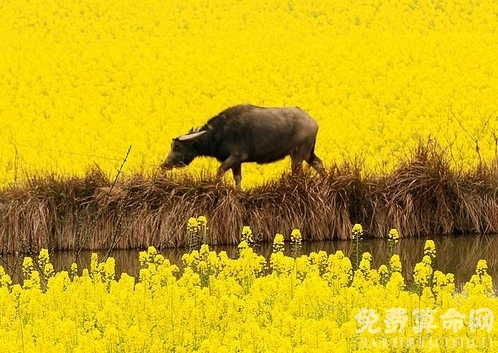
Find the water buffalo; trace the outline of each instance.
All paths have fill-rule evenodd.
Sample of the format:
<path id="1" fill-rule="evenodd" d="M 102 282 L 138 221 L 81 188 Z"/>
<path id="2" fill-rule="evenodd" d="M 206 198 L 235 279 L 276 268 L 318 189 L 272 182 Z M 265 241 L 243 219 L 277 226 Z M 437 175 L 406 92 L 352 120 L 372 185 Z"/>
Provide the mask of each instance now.
<path id="1" fill-rule="evenodd" d="M 221 164 L 216 177 L 221 178 L 228 169 L 232 169 L 234 179 L 237 187 L 240 188 L 241 178 L 241 162 L 255 162 L 261 164 L 273 162 L 290 155 L 292 162 L 292 174 L 301 171 L 303 160 L 323 176 L 325 172 L 322 162 L 314 153 L 318 125 L 309 115 L 298 107 L 280 108 L 266 108 L 249 105 L 239 105 L 227 109 L 212 118 L 200 129 L 192 130 L 187 134 L 173 139 L 169 154 L 161 166 L 164 170 L 189 165 L 196 156 L 208 156 L 215 157 Z"/>

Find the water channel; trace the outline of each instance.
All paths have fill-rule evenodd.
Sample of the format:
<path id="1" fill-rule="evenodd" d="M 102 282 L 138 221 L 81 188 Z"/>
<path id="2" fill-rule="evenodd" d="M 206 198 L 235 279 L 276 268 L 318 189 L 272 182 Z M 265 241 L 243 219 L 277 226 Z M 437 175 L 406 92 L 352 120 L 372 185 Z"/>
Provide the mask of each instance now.
<path id="1" fill-rule="evenodd" d="M 446 273 L 450 272 L 454 274 L 457 288 L 469 280 L 474 272 L 478 260 L 483 259 L 487 260 L 488 266 L 488 271 L 497 285 L 498 281 L 498 236 L 461 236 L 437 236 L 426 238 L 434 240 L 436 247 L 436 262 L 434 268 Z M 422 261 L 425 238 L 413 238 L 409 239 L 400 239 L 394 251 L 400 255 L 403 267 L 403 275 L 407 281 L 411 281 L 413 269 L 416 263 Z M 117 278 L 124 272 L 137 278 L 140 267 L 138 259 L 139 250 L 116 250 L 109 253 L 105 251 L 98 251 L 100 261 L 109 255 L 115 258 Z M 89 268 L 91 251 L 83 251 L 78 256 L 73 252 L 59 251 L 50 254 L 52 263 L 56 271 L 68 270 L 73 262 L 78 263 L 79 273 L 84 268 Z M 354 248 L 352 241 L 337 241 L 315 242 L 303 243 L 301 254 L 309 254 L 313 252 L 326 251 L 329 255 L 341 249 L 350 259 Z M 382 239 L 367 239 L 362 239 L 362 251 L 371 253 L 373 257 L 373 267 L 378 268 L 381 264 L 386 263 L 387 253 L 387 241 Z M 13 254 L 9 255 L 0 255 L 0 263 L 15 282 L 19 282 L 23 255 Z M 159 252 L 173 263 L 182 266 L 181 256 L 185 253 L 186 249 L 163 249 Z M 228 256 L 232 258 L 237 258 L 237 246 L 210 246 L 211 250 L 219 251 L 226 251 Z M 256 252 L 268 258 L 273 250 L 271 244 L 260 244 L 253 247 Z M 290 249 L 286 248 L 285 252 L 290 256 Z"/>

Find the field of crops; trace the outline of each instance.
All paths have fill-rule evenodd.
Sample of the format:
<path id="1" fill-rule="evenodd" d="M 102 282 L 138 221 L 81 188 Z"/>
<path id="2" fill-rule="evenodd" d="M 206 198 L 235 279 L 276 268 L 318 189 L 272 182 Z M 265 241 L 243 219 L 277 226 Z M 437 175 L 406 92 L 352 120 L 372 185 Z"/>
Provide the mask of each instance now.
<path id="1" fill-rule="evenodd" d="M 436 140 L 444 147 L 449 147 L 453 161 L 458 167 L 474 167 L 480 158 L 489 163 L 497 154 L 498 50 L 497 3 L 493 1 L 385 1 L 331 2 L 323 1 L 257 0 L 242 4 L 237 1 L 216 2 L 200 0 L 190 2 L 150 1 L 143 3 L 132 1 L 33 1 L 4 1 L 0 6 L 0 123 L 0 185 L 10 184 L 33 174 L 52 172 L 63 175 L 80 175 L 96 164 L 111 175 L 115 175 L 128 149 L 133 146 L 123 169 L 128 173 L 153 171 L 166 155 L 172 137 L 182 134 L 231 105 L 246 103 L 269 106 L 299 105 L 320 123 L 317 152 L 327 165 L 359 157 L 367 170 L 384 171 L 405 157 L 421 141 Z M 285 161 L 268 167 L 245 166 L 245 186 L 282 174 L 289 163 Z M 194 162 L 193 171 L 206 166 L 214 169 L 216 161 Z"/>
<path id="2" fill-rule="evenodd" d="M 423 259 L 415 265 L 413 278 L 403 278 L 400 258 L 394 251 L 397 233 L 394 229 L 390 232 L 387 261 L 377 269 L 371 267 L 372 255 L 356 252 L 351 260 L 340 251 L 333 254 L 322 252 L 299 256 L 300 233 L 296 230 L 291 235 L 294 258 L 283 254 L 283 234 L 276 234 L 270 261 L 256 254 L 248 243 L 252 240 L 250 228 L 245 228 L 237 259 L 229 259 L 225 252 L 215 253 L 206 245 L 183 256 L 184 268 L 180 271 L 152 247 L 139 254 L 141 268 L 138 281 L 126 274 L 116 277 L 114 258 L 99 261 L 97 254 L 92 255 L 90 268 L 81 270 L 74 264 L 70 270 L 55 273 L 46 248 L 36 258 L 26 257 L 23 263 L 23 284 L 13 284 L 0 265 L 0 350 L 11 352 L 373 352 L 493 352 L 493 343 L 498 337 L 494 316 L 498 309 L 498 301 L 494 296 L 493 281 L 487 273 L 486 260 L 479 261 L 475 273 L 461 289 L 456 292 L 453 274 L 435 270 L 436 250 L 432 241 L 425 242 Z M 352 231 L 360 242 L 361 226 L 356 224 Z"/>
<path id="3" fill-rule="evenodd" d="M 12 283 L 10 269 L 0 267 L 0 352 L 491 352 L 496 351 L 498 302 L 485 259 L 477 262 L 475 275 L 457 289 L 452 274 L 438 271 L 435 245 L 428 240 L 423 257 L 409 277 L 402 275 L 399 255 L 395 251 L 397 232 L 386 233 L 391 226 L 401 230 L 401 236 L 417 234 L 498 233 L 498 1 L 388 0 L 332 1 L 318 0 L 189 1 L 7 0 L 0 4 L 0 253 L 25 253 L 22 283 Z M 326 178 L 279 176 L 290 167 L 287 160 L 266 166 L 244 165 L 243 191 L 217 184 L 204 171 L 214 171 L 218 162 L 207 159 L 196 160 L 182 177 L 154 174 L 169 150 L 171 139 L 201 124 L 227 107 L 242 103 L 270 106 L 300 106 L 320 123 L 316 152 L 329 169 Z M 55 272 L 46 249 L 92 250 L 178 246 L 194 247 L 185 236 L 185 220 L 205 213 L 213 220 L 201 243 L 240 243 L 238 259 L 210 251 L 207 245 L 185 253 L 182 270 L 151 248 L 138 256 L 142 268 L 138 278 L 116 274 L 113 257 L 100 261 L 94 254 L 90 268 Z M 353 239 L 355 250 L 350 259 L 341 252 L 300 255 L 300 240 Z M 361 252 L 361 226 L 364 220 L 367 235 L 386 238 L 390 245 L 383 265 L 374 269 L 371 254 Z M 274 239 L 274 252 L 268 261 L 252 251 L 248 223 L 267 241 Z M 292 256 L 283 255 L 283 239 L 292 240 Z M 194 223 L 186 232 L 200 234 Z"/>

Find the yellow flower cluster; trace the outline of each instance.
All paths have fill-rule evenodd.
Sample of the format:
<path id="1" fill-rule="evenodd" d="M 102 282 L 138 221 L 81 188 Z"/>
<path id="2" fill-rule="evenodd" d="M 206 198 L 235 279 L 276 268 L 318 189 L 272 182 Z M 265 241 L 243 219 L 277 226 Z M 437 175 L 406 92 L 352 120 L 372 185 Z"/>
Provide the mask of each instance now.
<path id="1" fill-rule="evenodd" d="M 275 253 L 279 252 L 283 252 L 284 248 L 284 238 L 283 234 L 278 233 L 274 238 L 273 245 L 273 252 Z"/>
<path id="2" fill-rule="evenodd" d="M 388 240 L 393 242 L 396 243 L 398 242 L 399 238 L 399 233 L 397 229 L 391 229 L 388 234 Z"/>
<path id="3" fill-rule="evenodd" d="M 352 239 L 361 239 L 361 238 L 363 235 L 363 229 L 361 225 L 362 224 L 355 224 L 352 229 Z"/>
<path id="4" fill-rule="evenodd" d="M 252 244 L 254 241 L 252 229 L 248 226 L 244 226 L 242 230 L 242 232 L 241 239 L 249 244 Z"/>
<path id="5" fill-rule="evenodd" d="M 171 263 L 151 247 L 139 254 L 141 268 L 138 280 L 124 273 L 116 280 L 114 259 L 109 258 L 101 262 L 96 254 L 92 255 L 90 269 L 84 269 L 80 275 L 74 265 L 70 273 L 47 271 L 40 278 L 33 258 L 25 258 L 23 265 L 23 284 L 14 284 L 0 266 L 0 350 L 8 352 L 315 352 L 351 352 L 490 351 L 494 340 L 498 339 L 498 328 L 494 323 L 494 315 L 498 313 L 498 301 L 492 292 L 493 285 L 484 260 L 478 263 L 476 273 L 461 291 L 456 291 L 452 275 L 430 270 L 423 275 L 431 278 L 421 284 L 421 291 L 411 290 L 400 272 L 399 255 L 394 255 L 389 266 L 383 265 L 377 270 L 372 265 L 372 255 L 364 252 L 358 270 L 353 272 L 351 261 L 340 251 L 330 255 L 322 251 L 292 258 L 277 250 L 270 257 L 271 269 L 267 268 L 267 261 L 243 241 L 239 247 L 240 253 L 238 259 L 230 259 L 225 252 L 214 252 L 206 245 L 183 256 L 183 270 Z M 38 264 L 51 264 L 45 248 L 38 258 Z M 421 262 L 430 269 L 430 260 Z M 282 240 L 278 235 L 276 243 Z"/>
<path id="6" fill-rule="evenodd" d="M 320 123 L 316 153 L 328 164 L 359 157 L 368 170 L 387 170 L 420 141 L 436 140 L 448 149 L 456 166 L 471 167 L 480 159 L 489 161 L 495 158 L 498 132 L 497 115 L 498 58 L 497 4 L 495 0 L 442 2 L 438 0 L 416 1 L 308 1 L 268 0 L 208 2 L 192 2 L 111 0 L 103 2 L 45 0 L 41 3 L 19 0 L 2 4 L 0 12 L 0 167 L 0 186 L 36 172 L 55 172 L 65 175 L 81 174 L 96 163 L 106 172 L 115 176 L 130 146 L 131 150 L 124 167 L 124 172 L 153 171 L 167 154 L 171 139 L 203 123 L 221 110 L 238 103 L 250 103 L 269 106 L 300 105 Z M 268 166 L 249 165 L 244 184 L 249 185 L 279 174 L 289 165 L 286 161 Z M 190 169 L 215 168 L 216 160 L 196 160 Z"/>
<path id="7" fill-rule="evenodd" d="M 205 216 L 200 216 L 196 219 L 195 217 L 190 217 L 187 223 L 187 248 L 192 249 L 196 248 L 199 244 L 207 242 L 207 231 L 208 229 L 207 224 L 207 220 Z"/>
<path id="8" fill-rule="evenodd" d="M 299 244 L 298 245 L 302 243 L 302 235 L 299 229 L 293 229 L 293 230 L 291 233 L 291 243 L 295 244 Z"/>

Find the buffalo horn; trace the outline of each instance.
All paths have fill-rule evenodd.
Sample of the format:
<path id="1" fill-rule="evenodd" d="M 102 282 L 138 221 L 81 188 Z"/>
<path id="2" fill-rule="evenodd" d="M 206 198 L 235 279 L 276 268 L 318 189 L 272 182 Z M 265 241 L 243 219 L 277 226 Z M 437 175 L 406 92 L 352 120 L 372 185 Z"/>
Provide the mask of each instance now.
<path id="1" fill-rule="evenodd" d="M 178 140 L 183 141 L 190 140 L 198 137 L 206 133 L 206 130 L 204 130 L 199 132 L 185 135 L 178 137 Z"/>

